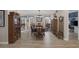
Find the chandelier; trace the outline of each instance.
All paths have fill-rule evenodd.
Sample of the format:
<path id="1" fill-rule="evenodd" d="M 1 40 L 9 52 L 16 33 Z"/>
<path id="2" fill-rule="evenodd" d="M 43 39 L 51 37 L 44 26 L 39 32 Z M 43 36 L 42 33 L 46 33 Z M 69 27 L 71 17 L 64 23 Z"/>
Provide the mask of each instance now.
<path id="1" fill-rule="evenodd" d="M 36 16 L 43 16 L 39 13 L 42 11 L 38 10 L 38 15 Z"/>

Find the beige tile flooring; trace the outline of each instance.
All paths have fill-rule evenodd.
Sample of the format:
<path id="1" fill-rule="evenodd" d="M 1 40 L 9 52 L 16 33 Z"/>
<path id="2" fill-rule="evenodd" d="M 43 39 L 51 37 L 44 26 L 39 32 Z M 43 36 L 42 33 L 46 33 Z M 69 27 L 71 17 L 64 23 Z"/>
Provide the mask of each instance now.
<path id="1" fill-rule="evenodd" d="M 36 38 L 33 34 L 32 36 L 30 32 L 23 32 L 22 35 L 21 39 L 19 40 L 14 44 L 10 44 L 9 47 L 14 48 L 75 48 L 79 47 L 79 41 L 77 40 L 71 40 L 67 41 L 60 39 L 56 38 L 51 32 L 45 32 L 45 34 L 44 38 L 38 38 L 40 39 Z"/>
<path id="2" fill-rule="evenodd" d="M 71 40 L 67 41 L 60 39 L 56 38 L 51 32 L 45 32 L 45 34 L 44 38 L 38 38 L 40 39 L 36 38 L 33 34 L 32 36 L 30 32 L 22 32 L 22 34 L 21 39 L 17 40 L 14 44 L 6 45 L 4 45 L 0 46 L 1 47 L 5 48 L 3 47 L 7 48 L 5 47 L 14 48 L 78 48 L 79 46 L 79 41 L 77 40 Z"/>
<path id="3" fill-rule="evenodd" d="M 78 40 L 78 33 L 70 32 L 69 33 L 69 39 L 72 40 Z"/>

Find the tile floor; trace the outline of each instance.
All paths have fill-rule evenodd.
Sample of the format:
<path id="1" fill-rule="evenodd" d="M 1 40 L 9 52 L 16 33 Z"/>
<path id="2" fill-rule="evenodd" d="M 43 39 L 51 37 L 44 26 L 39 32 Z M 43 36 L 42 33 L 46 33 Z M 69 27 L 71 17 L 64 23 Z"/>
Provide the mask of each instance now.
<path id="1" fill-rule="evenodd" d="M 56 37 L 50 32 L 45 32 L 45 34 L 44 38 L 39 38 L 39 39 L 34 36 L 32 33 L 32 36 L 30 32 L 23 32 L 22 35 L 21 39 L 19 40 L 14 44 L 10 44 L 9 47 L 12 48 L 78 48 L 79 46 L 79 41 L 77 40 L 71 40 L 67 41 L 60 39 L 59 39 Z"/>
<path id="2" fill-rule="evenodd" d="M 78 40 L 78 33 L 70 32 L 69 33 L 69 39 L 72 40 Z"/>
<path id="3" fill-rule="evenodd" d="M 21 39 L 17 40 L 14 44 L 4 45 L 0 45 L 0 47 L 5 48 L 9 48 L 7 47 L 12 48 L 79 48 L 79 41 L 77 40 L 71 40 L 67 41 L 60 39 L 56 38 L 51 32 L 45 32 L 45 36 L 43 38 L 39 38 L 39 39 L 34 36 L 32 33 L 32 36 L 30 32 L 22 32 L 22 34 Z"/>

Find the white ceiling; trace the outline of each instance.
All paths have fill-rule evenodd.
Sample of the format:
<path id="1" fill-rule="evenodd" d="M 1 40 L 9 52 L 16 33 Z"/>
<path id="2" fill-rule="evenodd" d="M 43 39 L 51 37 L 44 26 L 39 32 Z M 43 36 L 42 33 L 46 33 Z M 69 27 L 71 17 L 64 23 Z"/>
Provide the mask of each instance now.
<path id="1" fill-rule="evenodd" d="M 12 11 L 17 12 L 22 16 L 34 16 L 39 15 L 39 11 L 37 10 L 9 10 L 9 12 Z M 48 16 L 52 15 L 57 11 L 53 10 L 40 10 L 40 14 L 44 16 Z"/>
<path id="2" fill-rule="evenodd" d="M 69 13 L 76 12 L 79 10 L 69 10 Z"/>

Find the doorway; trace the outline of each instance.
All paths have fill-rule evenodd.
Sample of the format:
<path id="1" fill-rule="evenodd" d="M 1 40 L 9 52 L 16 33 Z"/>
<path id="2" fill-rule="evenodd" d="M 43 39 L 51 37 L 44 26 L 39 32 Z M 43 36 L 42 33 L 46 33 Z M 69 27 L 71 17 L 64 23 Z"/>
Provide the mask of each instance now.
<path id="1" fill-rule="evenodd" d="M 21 19 L 21 32 L 24 32 L 30 30 L 30 18 L 27 16 L 22 16 L 20 17 Z"/>
<path id="2" fill-rule="evenodd" d="M 72 40 L 78 40 L 78 11 L 70 11 L 69 14 L 69 39 Z"/>

